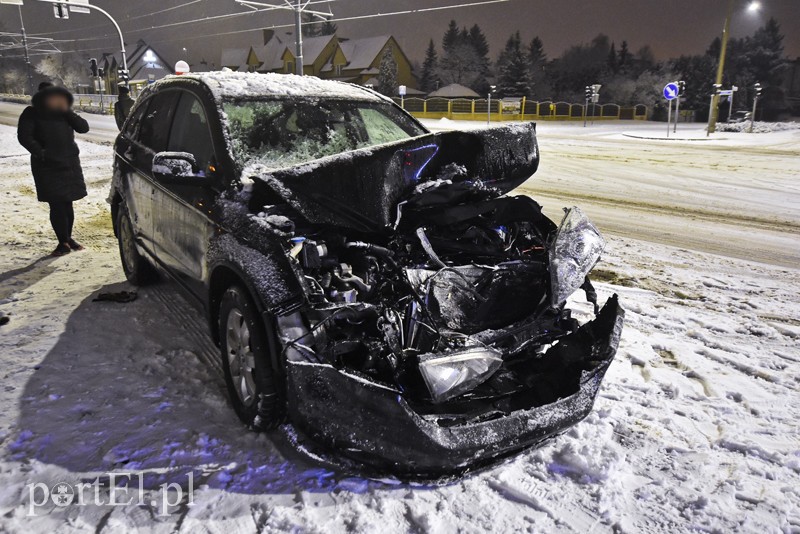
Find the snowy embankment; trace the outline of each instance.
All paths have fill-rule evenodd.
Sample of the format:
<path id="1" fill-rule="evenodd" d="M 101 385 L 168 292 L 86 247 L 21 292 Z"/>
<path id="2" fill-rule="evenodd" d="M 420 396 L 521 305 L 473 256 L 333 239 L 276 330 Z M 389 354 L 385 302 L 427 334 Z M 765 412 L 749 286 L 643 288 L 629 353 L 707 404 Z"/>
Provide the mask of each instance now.
<path id="1" fill-rule="evenodd" d="M 617 291 L 628 313 L 621 346 L 591 416 L 563 435 L 492 468 L 445 484 L 410 484 L 390 479 L 370 480 L 304 459 L 286 441 L 288 430 L 257 436 L 240 427 L 226 400 L 216 355 L 209 346 L 202 319 L 166 283 L 140 289 L 138 301 L 124 304 L 91 301 L 98 292 L 125 289 L 106 206 L 111 148 L 81 142 L 91 196 L 77 205 L 77 237 L 88 249 L 56 260 L 45 256 L 53 246 L 44 206 L 35 201 L 25 155 L 8 127 L 0 127 L 0 201 L 5 218 L 0 234 L 0 308 L 12 321 L 0 328 L 4 386 L 0 393 L 0 532 L 231 532 L 302 531 L 325 532 L 524 532 L 800 532 L 800 401 L 800 271 L 609 236 L 609 250 L 595 274 L 601 302 Z M 109 472 L 147 472 L 148 499 L 123 506 L 43 506 L 28 516 L 28 484 L 87 481 Z M 163 518 L 150 501 L 163 481 L 183 481 L 187 472 L 194 473 L 193 506 L 179 505 Z M 589 305 L 576 303 L 581 319 L 589 317 Z"/>

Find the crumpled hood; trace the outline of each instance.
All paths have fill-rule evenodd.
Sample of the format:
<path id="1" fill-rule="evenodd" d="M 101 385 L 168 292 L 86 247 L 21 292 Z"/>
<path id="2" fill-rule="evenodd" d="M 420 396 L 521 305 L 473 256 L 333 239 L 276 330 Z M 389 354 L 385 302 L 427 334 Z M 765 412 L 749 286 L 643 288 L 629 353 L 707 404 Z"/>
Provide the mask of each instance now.
<path id="1" fill-rule="evenodd" d="M 394 225 L 398 216 L 397 205 L 412 196 L 420 184 L 435 180 L 455 164 L 466 169 L 456 177 L 448 176 L 453 181 L 480 180 L 498 196 L 513 190 L 533 175 L 538 168 L 539 156 L 534 123 L 524 123 L 472 131 L 453 131 L 431 134 L 404 141 L 368 148 L 324 158 L 305 164 L 253 177 L 256 193 L 264 186 L 281 197 L 313 224 L 327 224 L 370 232 L 387 230 Z"/>

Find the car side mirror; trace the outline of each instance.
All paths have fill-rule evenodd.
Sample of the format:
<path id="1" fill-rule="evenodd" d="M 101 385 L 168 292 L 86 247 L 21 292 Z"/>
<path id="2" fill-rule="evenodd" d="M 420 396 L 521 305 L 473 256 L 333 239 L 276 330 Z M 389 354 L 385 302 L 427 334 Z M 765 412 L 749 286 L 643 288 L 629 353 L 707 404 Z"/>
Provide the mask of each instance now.
<path id="1" fill-rule="evenodd" d="M 194 178 L 197 174 L 197 165 L 195 157 L 191 153 L 183 152 L 160 152 L 155 155 L 152 164 L 152 172 L 155 178 L 167 179 Z"/>

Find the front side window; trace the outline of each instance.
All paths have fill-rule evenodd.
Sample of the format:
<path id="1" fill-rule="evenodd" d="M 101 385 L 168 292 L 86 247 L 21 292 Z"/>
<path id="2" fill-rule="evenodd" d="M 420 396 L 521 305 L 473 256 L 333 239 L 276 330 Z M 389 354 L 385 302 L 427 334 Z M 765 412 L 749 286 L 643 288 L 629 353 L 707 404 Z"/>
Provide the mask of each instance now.
<path id="1" fill-rule="evenodd" d="M 130 139 L 136 139 L 136 135 L 148 106 L 149 102 L 144 102 L 136 108 L 126 122 L 124 127 L 123 134 Z"/>
<path id="2" fill-rule="evenodd" d="M 174 116 L 168 147 L 168 151 L 185 152 L 193 155 L 197 164 L 199 175 L 204 176 L 213 170 L 214 161 L 213 144 L 207 117 L 204 107 L 197 97 L 188 92 L 183 92 Z"/>
<path id="3" fill-rule="evenodd" d="M 180 92 L 173 90 L 156 94 L 147 105 L 147 110 L 141 123 L 139 134 L 139 142 L 154 152 L 161 152 L 167 149 L 171 120 L 176 107 L 177 102 Z"/>
<path id="4" fill-rule="evenodd" d="M 359 101 L 275 99 L 259 101 L 232 101 L 223 103 L 223 109 L 227 117 L 233 151 L 240 165 L 259 164 L 271 169 L 289 167 L 324 157 L 359 149 L 412 138 L 427 133 L 416 122 L 389 104 Z"/>

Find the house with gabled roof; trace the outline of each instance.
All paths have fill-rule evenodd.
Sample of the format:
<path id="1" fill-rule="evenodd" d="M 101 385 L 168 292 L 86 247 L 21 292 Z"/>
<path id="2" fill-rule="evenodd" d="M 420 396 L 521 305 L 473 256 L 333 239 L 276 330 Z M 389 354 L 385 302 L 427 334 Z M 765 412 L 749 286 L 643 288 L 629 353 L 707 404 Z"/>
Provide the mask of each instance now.
<path id="1" fill-rule="evenodd" d="M 380 72 L 380 65 L 385 50 L 390 49 L 398 66 L 397 85 L 405 85 L 412 89 L 418 87 L 410 61 L 394 37 L 389 35 L 357 39 L 342 38 L 335 35 L 315 37 L 305 39 L 303 53 L 303 73 L 326 79 L 332 79 L 365 85 L 375 84 Z M 290 36 L 282 38 L 270 30 L 264 30 L 264 45 L 247 49 L 223 49 L 221 66 L 237 71 L 292 73 L 296 72 L 295 40 Z"/>
<path id="2" fill-rule="evenodd" d="M 174 65 L 167 60 L 155 49 L 146 42 L 140 39 L 133 45 L 126 45 L 126 54 L 129 73 L 129 84 L 134 87 L 152 83 L 172 73 Z M 122 67 L 122 62 L 118 54 L 106 53 L 101 56 L 98 66 L 104 68 L 104 80 L 107 93 L 116 94 L 118 87 L 118 69 Z"/>
<path id="3" fill-rule="evenodd" d="M 394 37 L 390 35 L 357 39 L 339 39 L 338 47 L 322 71 L 322 77 L 346 81 L 363 85 L 367 84 L 379 75 L 381 61 L 386 50 L 390 49 L 398 68 L 397 79 L 398 85 L 405 85 L 412 88 L 416 88 L 417 84 L 411 63 Z"/>

